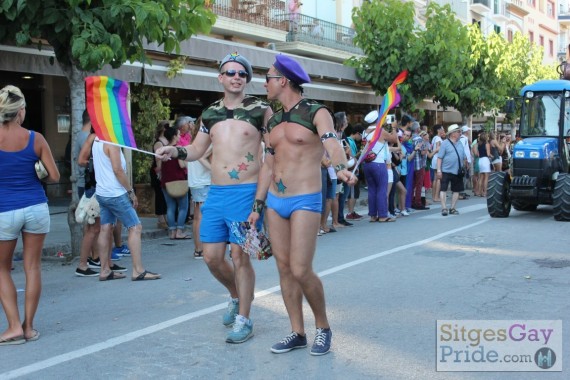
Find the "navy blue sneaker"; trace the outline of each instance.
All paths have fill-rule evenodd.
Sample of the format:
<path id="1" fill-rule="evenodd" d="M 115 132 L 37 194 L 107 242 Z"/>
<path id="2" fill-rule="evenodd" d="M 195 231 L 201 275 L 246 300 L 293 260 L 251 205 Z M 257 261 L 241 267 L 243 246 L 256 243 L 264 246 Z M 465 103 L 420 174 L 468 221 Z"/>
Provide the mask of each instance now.
<path id="1" fill-rule="evenodd" d="M 325 329 L 323 328 L 317 328 L 317 332 L 315 338 L 310 354 L 316 356 L 323 355 L 327 354 L 330 350 L 331 343 L 332 337 L 332 332 L 330 328 Z"/>
<path id="2" fill-rule="evenodd" d="M 290 351 L 294 349 L 303 348 L 307 347 L 307 341 L 306 336 L 302 336 L 295 332 L 288 335 L 279 342 L 271 347 L 271 351 L 278 354 L 281 353 L 285 353 Z"/>
<path id="3" fill-rule="evenodd" d="M 117 261 L 121 260 L 121 256 L 118 254 L 114 252 L 112 252 L 111 256 L 111 260 L 113 261 Z"/>

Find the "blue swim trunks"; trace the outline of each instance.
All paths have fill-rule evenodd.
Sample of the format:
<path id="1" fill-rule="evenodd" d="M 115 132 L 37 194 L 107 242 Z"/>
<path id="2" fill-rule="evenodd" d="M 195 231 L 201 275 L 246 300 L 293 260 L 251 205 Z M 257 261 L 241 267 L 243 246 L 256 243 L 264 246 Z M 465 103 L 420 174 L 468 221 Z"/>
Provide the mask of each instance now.
<path id="1" fill-rule="evenodd" d="M 200 238 L 203 243 L 211 243 L 230 242 L 238 244 L 229 227 L 232 222 L 242 222 L 246 221 L 251 212 L 257 187 L 256 183 L 252 184 L 226 185 L 211 185 L 207 198 L 202 208 L 202 219 L 200 227 Z M 262 218 L 260 218 L 257 225 L 257 229 L 261 230 L 262 222 Z"/>
<path id="2" fill-rule="evenodd" d="M 310 194 L 305 194 L 287 197 L 278 197 L 269 192 L 267 196 L 267 207 L 276 211 L 278 215 L 285 219 L 289 219 L 293 212 L 300 210 L 308 211 L 318 213 L 322 213 L 322 194 L 321 192 Z"/>

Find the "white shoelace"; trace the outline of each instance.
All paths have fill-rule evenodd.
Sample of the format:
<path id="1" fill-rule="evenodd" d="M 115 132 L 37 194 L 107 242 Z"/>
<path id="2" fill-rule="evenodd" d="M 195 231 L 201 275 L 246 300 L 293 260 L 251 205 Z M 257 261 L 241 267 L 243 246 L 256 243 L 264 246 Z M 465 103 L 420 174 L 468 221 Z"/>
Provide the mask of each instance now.
<path id="1" fill-rule="evenodd" d="M 317 335 L 316 333 L 314 344 L 320 346 L 324 346 L 326 342 L 326 338 L 327 334 L 324 331 L 324 329 L 317 329 Z"/>
<path id="2" fill-rule="evenodd" d="M 233 326 L 233 332 L 240 332 L 245 324 L 245 322 L 239 321 L 236 319 Z"/>
<path id="3" fill-rule="evenodd" d="M 295 332 L 292 332 L 292 333 L 285 337 L 280 343 L 287 345 L 297 337 L 299 335 Z"/>

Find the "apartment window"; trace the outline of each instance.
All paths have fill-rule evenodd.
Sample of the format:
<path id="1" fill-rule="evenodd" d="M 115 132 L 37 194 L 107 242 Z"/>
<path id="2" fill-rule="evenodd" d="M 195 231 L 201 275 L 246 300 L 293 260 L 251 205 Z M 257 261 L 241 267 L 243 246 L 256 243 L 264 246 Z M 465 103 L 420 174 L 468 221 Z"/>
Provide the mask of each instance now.
<path id="1" fill-rule="evenodd" d="M 554 4 L 552 2 L 548 2 L 547 5 L 547 16 L 552 17 L 553 19 L 554 15 Z"/>
<path id="2" fill-rule="evenodd" d="M 513 41 L 513 32 L 512 30 L 508 30 L 507 33 L 507 39 L 509 43 L 512 43 Z"/>
<path id="3" fill-rule="evenodd" d="M 553 40 L 549 40 L 549 53 L 552 58 L 554 55 L 554 45 Z"/>
<path id="4" fill-rule="evenodd" d="M 477 19 L 472 19 L 472 24 L 476 24 L 479 29 L 480 31 L 481 29 L 481 21 L 475 20 Z"/>
<path id="5" fill-rule="evenodd" d="M 535 0 L 527 0 L 527 4 L 532 7 L 534 8 L 535 6 Z"/>
<path id="6" fill-rule="evenodd" d="M 541 46 L 545 47 L 544 46 L 544 36 L 540 35 L 539 38 L 540 47 Z"/>
<path id="7" fill-rule="evenodd" d="M 532 43 L 534 43 L 534 32 L 530 31 L 529 34 L 529 41 Z"/>
<path id="8" fill-rule="evenodd" d="M 494 30 L 497 34 L 501 34 L 501 27 L 497 25 L 494 25 Z"/>

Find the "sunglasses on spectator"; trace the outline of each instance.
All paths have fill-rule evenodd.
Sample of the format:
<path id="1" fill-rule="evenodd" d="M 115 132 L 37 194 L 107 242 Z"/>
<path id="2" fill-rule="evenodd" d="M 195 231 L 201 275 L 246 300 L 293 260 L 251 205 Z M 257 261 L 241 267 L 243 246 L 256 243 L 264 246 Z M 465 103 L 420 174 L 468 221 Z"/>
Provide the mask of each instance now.
<path id="1" fill-rule="evenodd" d="M 267 74 L 265 75 L 266 81 L 266 83 L 268 83 L 270 79 L 275 78 L 281 78 L 284 76 L 280 75 L 273 75 Z"/>
<path id="2" fill-rule="evenodd" d="M 248 77 L 248 73 L 247 72 L 243 70 L 239 70 L 239 71 L 231 69 L 220 73 L 223 75 L 225 75 L 224 74 L 229 77 L 234 77 L 237 73 L 240 78 L 246 78 Z"/>

